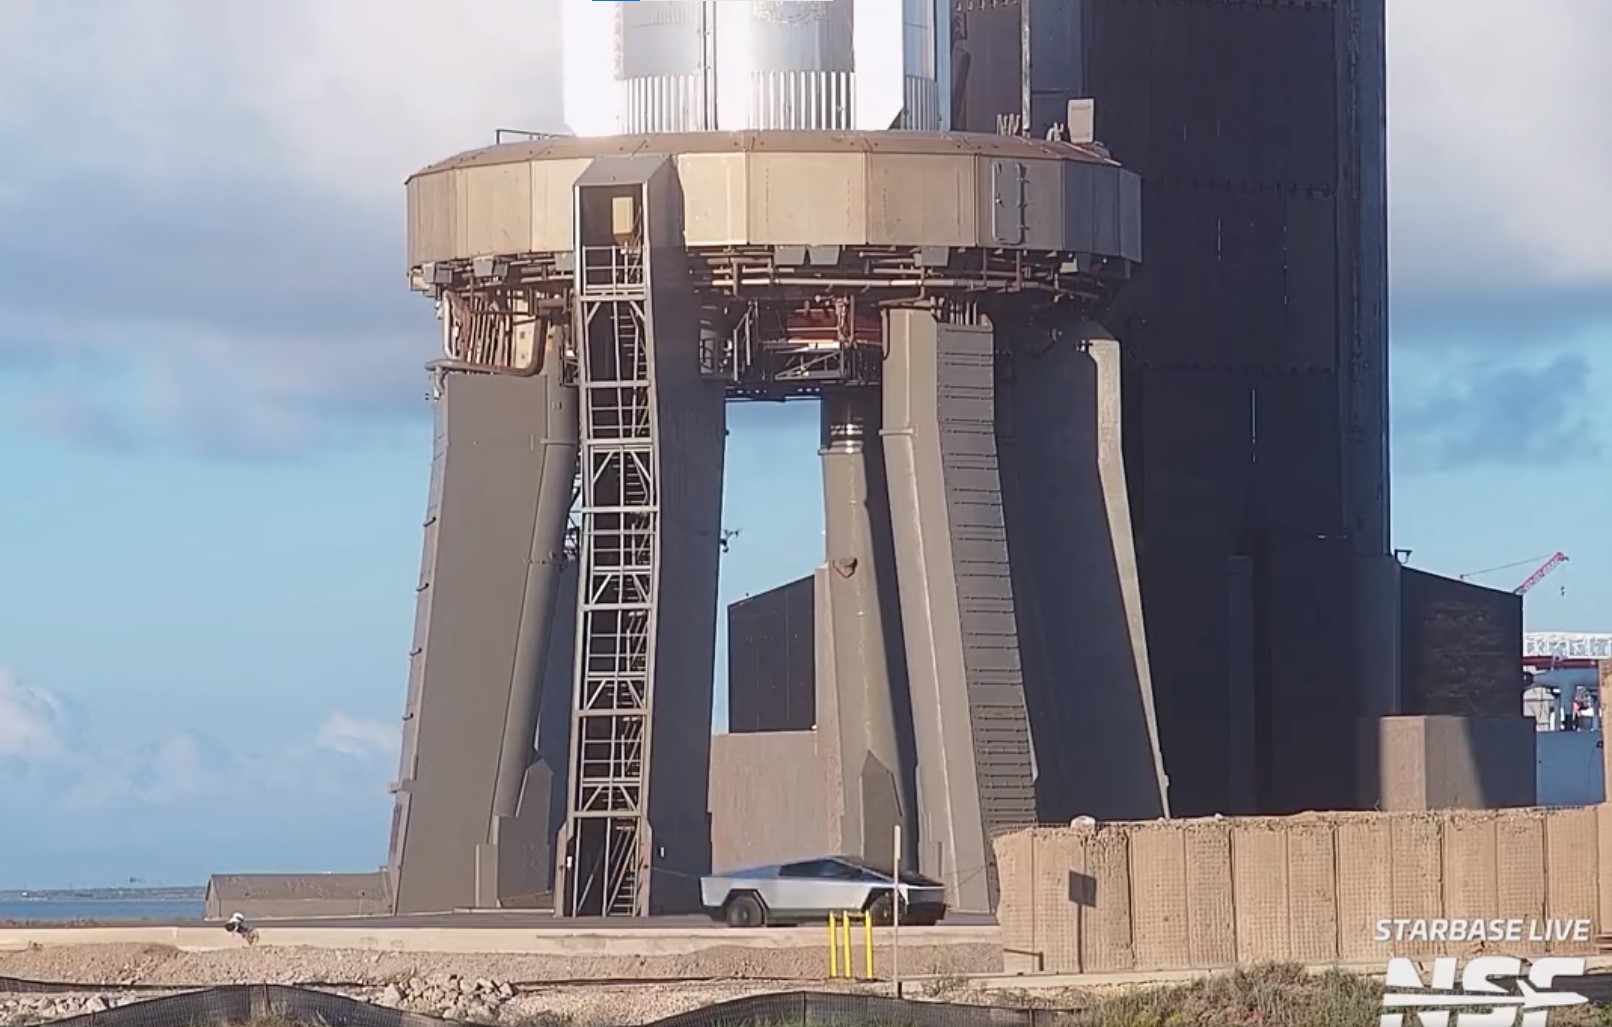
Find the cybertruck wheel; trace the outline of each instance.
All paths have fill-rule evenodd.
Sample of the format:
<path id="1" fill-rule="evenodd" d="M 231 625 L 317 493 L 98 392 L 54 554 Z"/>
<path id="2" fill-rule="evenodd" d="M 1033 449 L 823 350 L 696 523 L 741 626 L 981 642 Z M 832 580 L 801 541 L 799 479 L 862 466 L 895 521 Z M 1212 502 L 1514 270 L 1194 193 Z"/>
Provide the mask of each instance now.
<path id="1" fill-rule="evenodd" d="M 737 928 L 760 927 L 765 926 L 765 912 L 759 900 L 753 894 L 741 893 L 730 898 L 726 904 L 724 911 L 725 920 L 728 926 Z"/>
<path id="2" fill-rule="evenodd" d="M 892 895 L 886 892 L 872 900 L 865 911 L 875 926 L 891 926 L 894 921 L 894 900 Z"/>

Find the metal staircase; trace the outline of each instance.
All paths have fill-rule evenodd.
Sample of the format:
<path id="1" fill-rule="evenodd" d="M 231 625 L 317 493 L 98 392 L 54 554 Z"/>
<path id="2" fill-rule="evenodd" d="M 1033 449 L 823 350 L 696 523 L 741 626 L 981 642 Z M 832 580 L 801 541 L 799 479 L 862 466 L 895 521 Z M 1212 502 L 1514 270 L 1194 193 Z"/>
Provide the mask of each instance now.
<path id="1" fill-rule="evenodd" d="M 578 638 L 573 704 L 571 786 L 568 812 L 570 857 L 568 909 L 575 916 L 642 915 L 647 912 L 649 840 L 645 814 L 657 584 L 659 454 L 653 405 L 653 362 L 642 186 L 578 187 L 575 268 L 577 384 L 580 390 L 581 515 Z"/>

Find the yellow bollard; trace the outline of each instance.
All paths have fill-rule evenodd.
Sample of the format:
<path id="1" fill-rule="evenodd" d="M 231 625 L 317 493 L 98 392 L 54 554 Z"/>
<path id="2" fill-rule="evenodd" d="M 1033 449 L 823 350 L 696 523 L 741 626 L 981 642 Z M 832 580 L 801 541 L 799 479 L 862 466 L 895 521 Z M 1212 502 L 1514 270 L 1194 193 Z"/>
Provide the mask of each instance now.
<path id="1" fill-rule="evenodd" d="M 863 928 L 864 972 L 863 979 L 869 981 L 875 980 L 873 928 L 871 917 L 864 913 L 847 912 L 831 913 L 829 919 L 829 948 L 830 978 L 853 979 L 857 978 L 852 929 L 853 917 L 860 916 Z"/>
<path id="2" fill-rule="evenodd" d="M 863 912 L 865 979 L 869 981 L 875 980 L 874 961 L 873 927 L 870 914 Z"/>
<path id="3" fill-rule="evenodd" d="M 842 916 L 841 927 L 842 931 L 841 936 L 843 958 L 842 962 L 845 978 L 853 979 L 855 974 L 851 936 L 851 912 L 844 912 Z"/>
<path id="4" fill-rule="evenodd" d="M 831 979 L 839 976 L 838 958 L 837 914 L 831 913 L 828 921 L 830 974 Z"/>

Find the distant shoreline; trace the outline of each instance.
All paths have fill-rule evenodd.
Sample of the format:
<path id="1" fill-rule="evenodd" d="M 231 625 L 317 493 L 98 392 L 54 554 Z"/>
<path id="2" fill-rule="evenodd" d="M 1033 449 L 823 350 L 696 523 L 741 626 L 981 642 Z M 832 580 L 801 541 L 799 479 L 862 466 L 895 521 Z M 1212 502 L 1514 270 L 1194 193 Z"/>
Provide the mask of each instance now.
<path id="1" fill-rule="evenodd" d="M 158 902 L 201 901 L 205 899 L 205 886 L 189 886 L 185 887 L 151 888 L 133 887 L 111 888 L 40 889 L 0 889 L 0 901 L 8 902 L 53 901 L 135 901 Z"/>

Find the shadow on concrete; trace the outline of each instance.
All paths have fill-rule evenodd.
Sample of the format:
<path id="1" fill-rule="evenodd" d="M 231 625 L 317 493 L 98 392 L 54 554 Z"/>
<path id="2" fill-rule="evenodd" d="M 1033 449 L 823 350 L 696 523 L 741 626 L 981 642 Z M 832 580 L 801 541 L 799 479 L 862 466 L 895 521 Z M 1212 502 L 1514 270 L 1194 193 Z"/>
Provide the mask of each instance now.
<path id="1" fill-rule="evenodd" d="M 886 612 L 883 618 L 885 653 L 899 757 L 899 795 L 917 797 L 916 744 L 912 697 L 906 654 L 906 643 L 896 571 L 895 546 L 888 502 L 886 498 L 870 515 L 869 523 L 880 607 Z M 864 454 L 868 496 L 889 497 L 888 472 L 882 445 L 869 445 Z M 917 830 L 909 829 L 904 832 L 901 857 L 904 865 L 917 866 Z M 918 821 L 915 809 L 908 812 L 906 822 L 914 828 Z"/>
<path id="2" fill-rule="evenodd" d="M 1094 352 L 1069 330 L 1059 339 L 1043 326 L 999 324 L 998 451 L 1019 638 L 1037 767 L 1038 817 L 1045 822 L 1065 822 L 1082 814 L 1105 820 L 1154 818 L 1163 815 L 1150 678 L 1146 658 L 1120 445 L 1117 365 L 1113 370 L 1111 396 L 1099 387 L 1104 375 Z M 1110 519 L 1116 507 L 1127 512 L 1119 522 Z"/>

